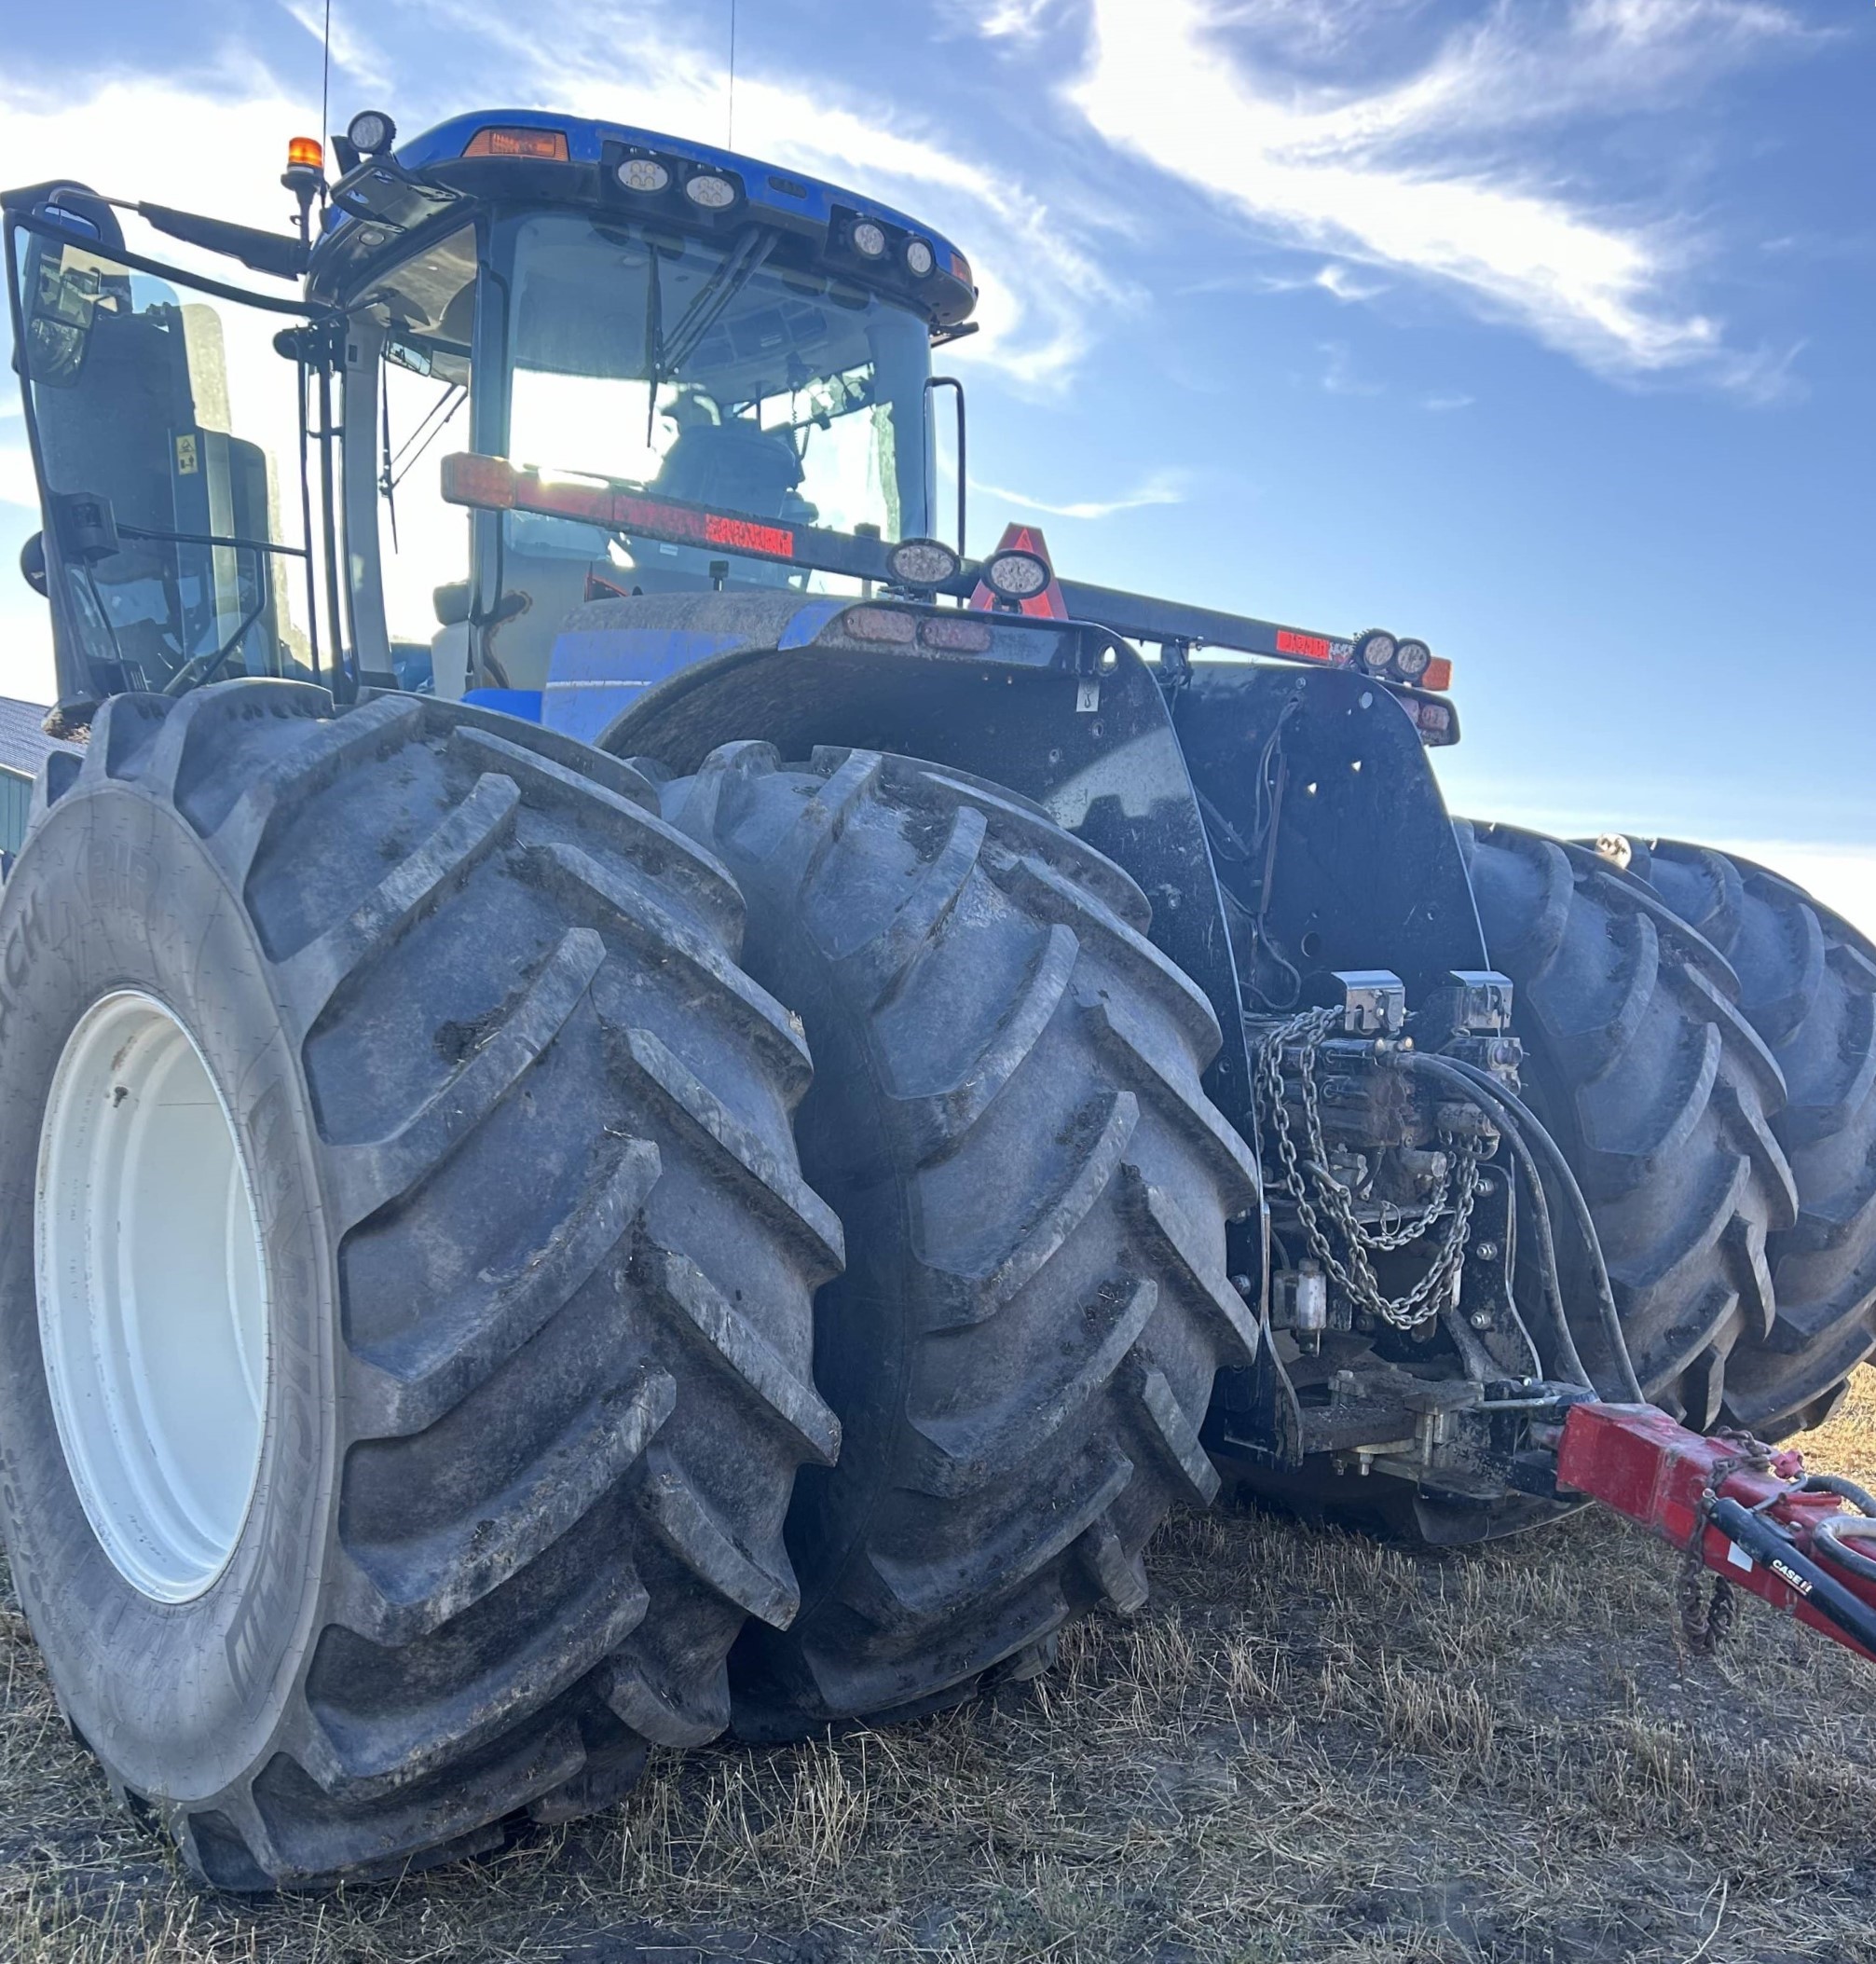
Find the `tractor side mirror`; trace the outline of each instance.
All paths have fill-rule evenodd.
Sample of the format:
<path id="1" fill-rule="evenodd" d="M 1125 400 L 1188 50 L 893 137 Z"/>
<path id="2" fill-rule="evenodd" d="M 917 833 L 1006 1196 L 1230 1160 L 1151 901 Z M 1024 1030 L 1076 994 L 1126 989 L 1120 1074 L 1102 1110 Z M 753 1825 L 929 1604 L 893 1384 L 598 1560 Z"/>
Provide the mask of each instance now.
<path id="1" fill-rule="evenodd" d="M 36 531 L 25 541 L 21 548 L 19 561 L 21 573 L 28 586 L 42 598 L 49 597 L 49 585 L 46 561 L 43 531 Z"/>
<path id="2" fill-rule="evenodd" d="M 83 371 L 97 307 L 105 291 L 105 277 L 97 265 L 87 265 L 84 250 L 34 235 L 28 250 L 25 271 L 26 328 L 26 365 L 34 383 L 62 389 L 75 386 Z"/>

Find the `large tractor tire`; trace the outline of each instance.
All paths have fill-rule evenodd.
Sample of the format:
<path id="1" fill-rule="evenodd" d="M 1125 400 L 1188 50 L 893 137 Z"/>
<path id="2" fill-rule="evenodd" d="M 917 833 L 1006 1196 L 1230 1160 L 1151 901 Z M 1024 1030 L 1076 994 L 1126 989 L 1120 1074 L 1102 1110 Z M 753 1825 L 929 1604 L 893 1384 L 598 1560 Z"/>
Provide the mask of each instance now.
<path id="1" fill-rule="evenodd" d="M 1876 1348 L 1876 945 L 1799 887 L 1761 867 L 1695 845 L 1633 841 L 1629 867 L 1725 956 L 1739 978 L 1739 1006 L 1782 1067 L 1788 1096 L 1771 1122 L 1789 1161 L 1799 1200 L 1798 1222 L 1767 1245 L 1777 1312 L 1765 1342 L 1735 1353 L 1726 1384 L 1728 1408 L 1737 1421 L 1773 1439 L 1823 1421 L 1843 1394 L 1849 1374 Z"/>
<path id="2" fill-rule="evenodd" d="M 53 757 L 0 917 L 0 1510 L 15 1583 L 65 1711 L 120 1792 L 150 1806 L 209 1882 L 242 1889 L 390 1871 L 489 1847 L 520 1819 L 557 1820 L 607 1803 L 637 1776 L 648 1744 L 702 1741 L 729 1721 L 725 1658 L 746 1616 L 785 1626 L 798 1602 L 782 1530 L 797 1464 L 833 1458 L 838 1426 L 811 1386 L 811 1295 L 839 1267 L 840 1227 L 798 1174 L 789 1116 L 810 1076 L 799 1028 L 735 964 L 741 903 L 723 869 L 664 824 L 637 773 L 541 731 L 424 698 L 382 696 L 340 715 L 311 687 L 238 681 L 183 699 L 127 695 L 102 710 L 85 758 Z"/>
<path id="3" fill-rule="evenodd" d="M 826 751 L 787 769 L 766 744 L 720 749 L 695 777 L 666 785 L 664 815 L 723 858 L 747 899 L 750 972 L 803 1018 L 818 1073 L 797 1120 L 803 1169 L 844 1222 L 850 1266 L 816 1303 L 815 1374 L 844 1428 L 840 1463 L 800 1481 L 787 1530 L 804 1603 L 789 1630 L 748 1628 L 732 1661 L 739 1731 L 781 1738 L 860 1715 L 905 1714 L 959 1698 L 989 1670 L 1019 1676 L 1042 1666 L 1065 1618 L 1093 1604 L 1133 1609 L 1147 1594 L 1141 1550 L 1175 1502 L 1209 1503 L 1218 1481 L 1198 1439 L 1217 1368 L 1248 1362 L 1256 1330 L 1226 1274 L 1226 1221 L 1256 1204 L 1251 1156 L 1198 1088 L 1221 1036 L 1207 998 L 1143 937 L 1149 906 L 1130 878 L 1014 794 L 942 768 L 866 752 Z"/>
<path id="4" fill-rule="evenodd" d="M 1492 962 L 1517 984 L 1513 1026 L 1526 1047 L 1526 1094 L 1574 1170 L 1593 1214 L 1634 1367 L 1646 1394 L 1698 1430 L 1760 1412 L 1757 1376 L 1776 1320 L 1767 1242 L 1791 1229 L 1799 1212 L 1791 1172 L 1772 1123 L 1786 1099 L 1779 1064 L 1734 1001 L 1735 978 L 1715 951 L 1651 892 L 1589 851 L 1505 826 L 1458 827 Z M 1590 1371 L 1605 1386 L 1616 1380 L 1598 1324 L 1583 1251 L 1573 1235 L 1557 1236 L 1566 1301 L 1582 1312 L 1574 1332 Z"/>

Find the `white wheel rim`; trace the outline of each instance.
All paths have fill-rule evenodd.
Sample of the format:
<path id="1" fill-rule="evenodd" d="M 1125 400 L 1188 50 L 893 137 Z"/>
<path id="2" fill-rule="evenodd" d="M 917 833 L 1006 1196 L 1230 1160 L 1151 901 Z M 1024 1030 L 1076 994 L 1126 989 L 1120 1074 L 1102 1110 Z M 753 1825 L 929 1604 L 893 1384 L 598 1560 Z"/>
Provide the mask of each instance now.
<path id="1" fill-rule="evenodd" d="M 203 1594 L 226 1568 L 241 1533 L 258 1476 L 264 1431 L 270 1323 L 264 1255 L 250 1178 L 226 1104 L 193 1037 L 171 1011 L 151 996 L 128 989 L 99 999 L 77 1023 L 60 1059 L 42 1127 L 35 1216 L 39 1328 L 51 1407 L 74 1485 L 99 1542 L 122 1576 L 151 1599 L 180 1603 Z"/>

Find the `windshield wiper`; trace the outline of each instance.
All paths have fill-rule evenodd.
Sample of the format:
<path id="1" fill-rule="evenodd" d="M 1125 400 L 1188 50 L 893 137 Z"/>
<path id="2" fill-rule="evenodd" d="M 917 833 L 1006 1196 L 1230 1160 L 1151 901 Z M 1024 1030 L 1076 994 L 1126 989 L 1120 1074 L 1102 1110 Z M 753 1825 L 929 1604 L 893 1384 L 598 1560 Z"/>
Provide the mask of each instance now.
<path id="1" fill-rule="evenodd" d="M 657 257 L 654 250 L 650 293 L 648 296 L 648 338 L 650 400 L 654 406 L 662 381 L 676 375 L 732 301 L 766 260 L 774 245 L 774 235 L 754 227 L 744 234 L 698 291 L 667 339 L 662 335 L 662 297 Z"/>

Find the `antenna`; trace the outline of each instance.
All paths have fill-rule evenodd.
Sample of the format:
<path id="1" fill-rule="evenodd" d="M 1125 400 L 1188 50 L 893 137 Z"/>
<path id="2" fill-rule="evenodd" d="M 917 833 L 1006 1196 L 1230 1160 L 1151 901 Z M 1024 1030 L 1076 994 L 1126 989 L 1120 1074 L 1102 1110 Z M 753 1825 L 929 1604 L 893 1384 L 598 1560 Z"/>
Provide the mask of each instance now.
<path id="1" fill-rule="evenodd" d="M 322 144 L 326 141 L 328 134 L 329 90 L 331 48 L 332 0 L 325 0 L 323 15 L 321 106 L 318 128 Z"/>
<path id="2" fill-rule="evenodd" d="M 729 64 L 726 148 L 733 150 L 733 113 L 735 73 L 735 55 L 737 15 L 737 0 L 729 0 Z"/>

